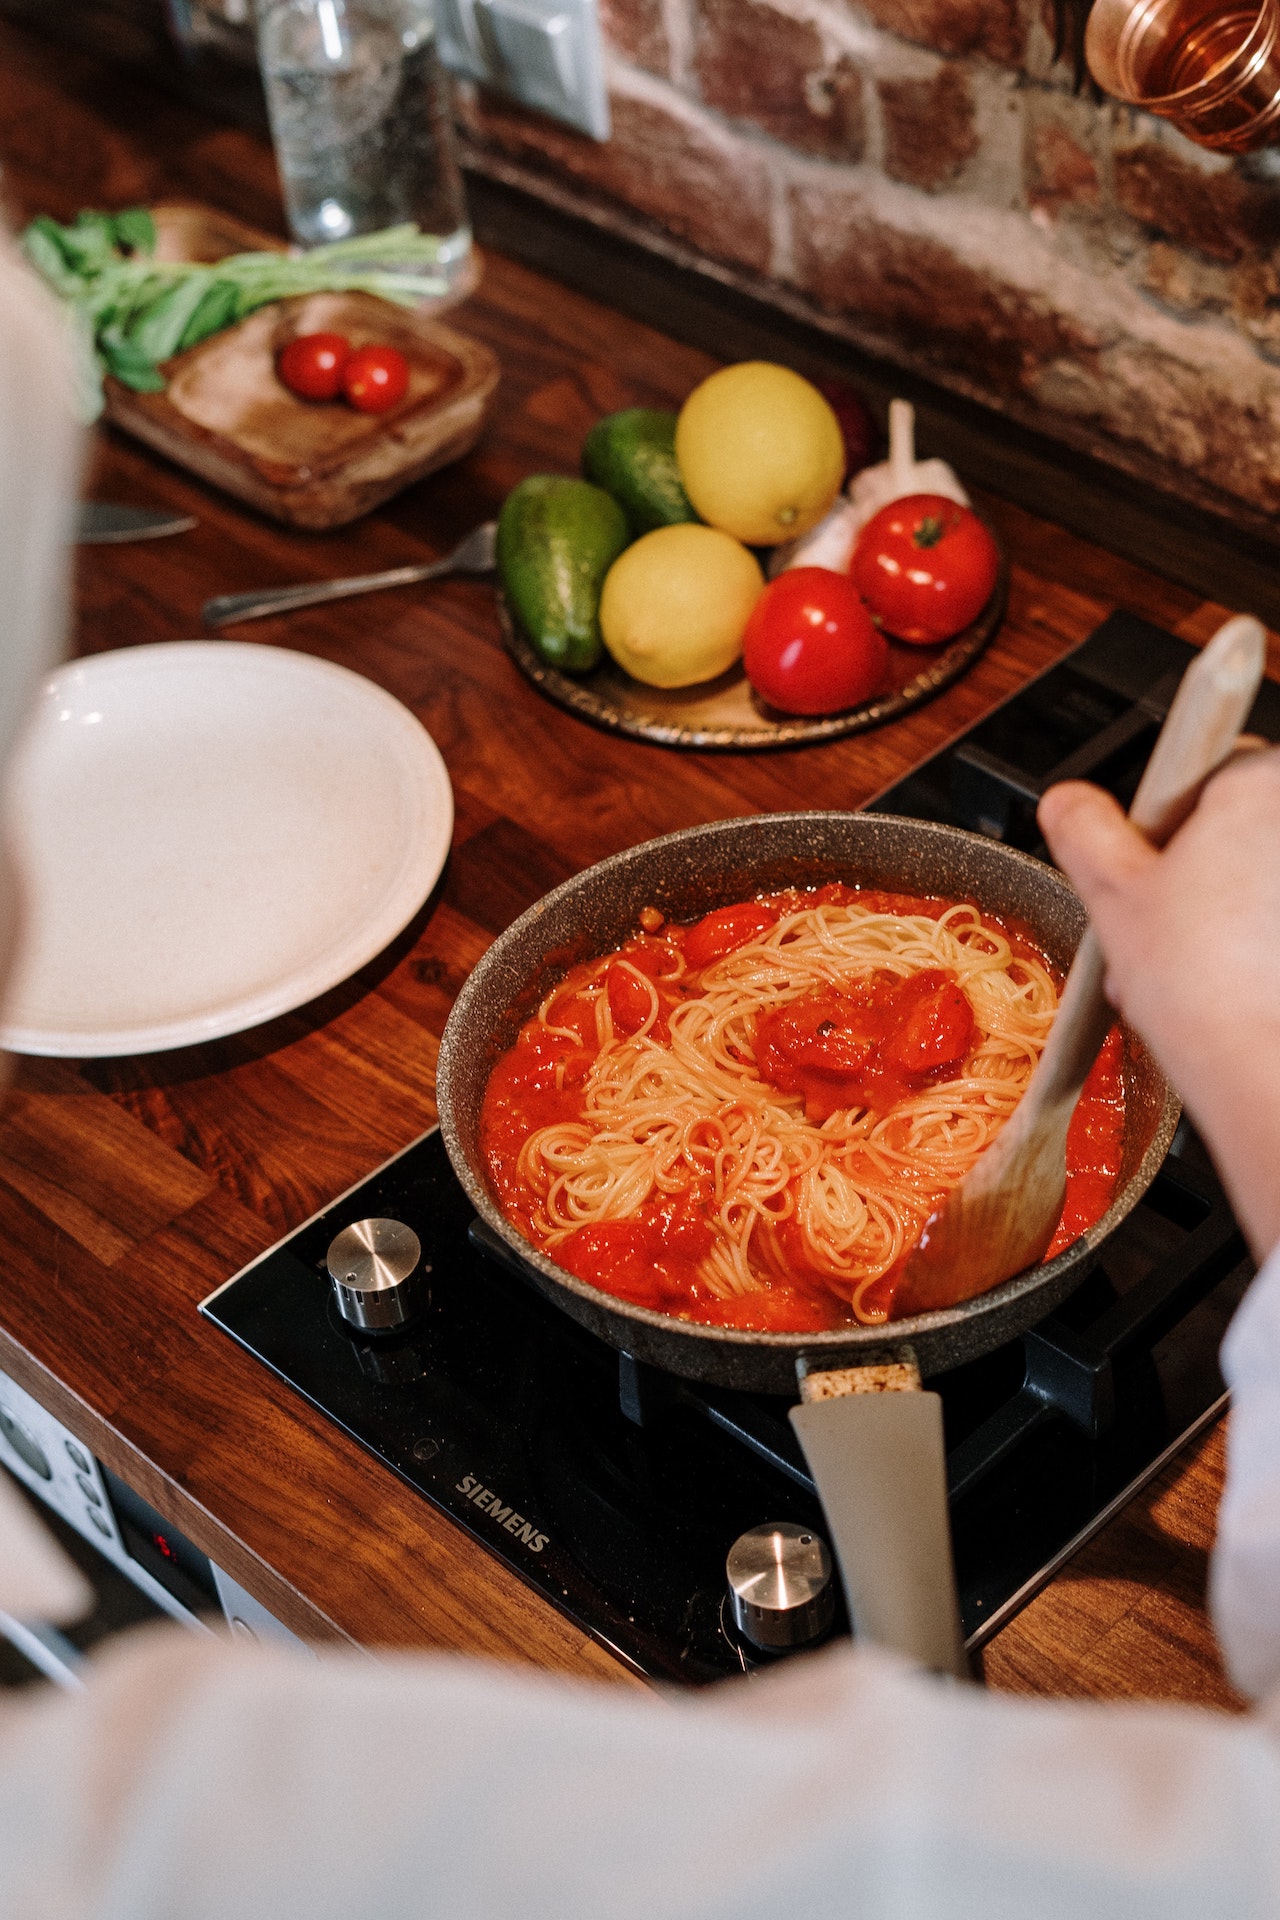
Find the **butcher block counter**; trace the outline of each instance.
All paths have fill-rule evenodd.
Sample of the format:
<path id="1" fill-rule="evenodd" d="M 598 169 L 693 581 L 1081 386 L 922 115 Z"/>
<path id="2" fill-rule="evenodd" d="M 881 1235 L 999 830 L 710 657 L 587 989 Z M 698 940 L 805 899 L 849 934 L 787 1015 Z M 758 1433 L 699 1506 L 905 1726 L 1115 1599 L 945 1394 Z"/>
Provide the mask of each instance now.
<path id="1" fill-rule="evenodd" d="M 905 719 L 859 738 L 771 754 L 681 753 L 597 731 L 542 699 L 504 652 L 490 584 L 460 579 L 260 622 L 235 636 L 305 651 L 352 668 L 386 688 L 422 719 L 445 757 L 457 805 L 451 859 L 433 896 L 391 947 L 353 978 L 298 1011 L 218 1044 L 130 1059 L 20 1060 L 0 1124 L 0 1363 L 110 1466 L 296 1632 L 360 1645 L 452 1649 L 639 1685 L 611 1657 L 196 1312 L 209 1291 L 433 1124 L 437 1046 L 454 995 L 489 941 L 545 890 L 599 858 L 653 834 L 757 810 L 854 807 L 868 800 L 1123 608 L 1200 643 L 1222 616 L 1211 582 L 1178 586 L 1002 496 L 976 491 L 1012 562 L 1009 616 L 968 676 Z M 311 536 L 275 527 L 110 429 L 95 436 L 87 488 L 93 496 L 190 512 L 199 526 L 181 538 L 79 550 L 71 643 L 77 654 L 197 636 L 208 595 L 427 560 L 446 552 L 528 472 L 574 470 L 583 433 L 600 414 L 629 406 L 673 407 L 717 361 L 585 292 L 503 252 L 498 214 L 492 216 L 482 286 L 450 322 L 497 353 L 504 373 L 491 424 L 474 453 L 342 532 Z M 1232 1706 L 1204 1609 L 1205 1574 L 1223 1468 L 1221 1425 L 1176 1459 L 985 1651 L 988 1685 L 1049 1694 L 1150 1695 Z M 0 160 L 11 217 L 180 199 L 201 202 L 278 233 L 283 230 L 270 150 L 259 135 L 218 123 L 66 50 L 0 24 Z"/>

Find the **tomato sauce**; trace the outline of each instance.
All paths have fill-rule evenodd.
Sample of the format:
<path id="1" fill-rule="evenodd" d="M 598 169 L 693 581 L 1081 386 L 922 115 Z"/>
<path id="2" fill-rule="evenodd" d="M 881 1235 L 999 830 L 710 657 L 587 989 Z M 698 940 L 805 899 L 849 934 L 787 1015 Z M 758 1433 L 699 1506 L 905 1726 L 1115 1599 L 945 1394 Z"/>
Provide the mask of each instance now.
<path id="1" fill-rule="evenodd" d="M 1122 1035 L 1118 1026 L 1112 1027 L 1088 1076 L 1069 1125 L 1066 1147 L 1067 1184 L 1062 1215 L 1044 1258 L 1051 1259 L 1077 1239 L 1105 1213 L 1113 1201 L 1122 1168 L 1125 1108 Z"/>
<path id="2" fill-rule="evenodd" d="M 701 992 L 701 971 L 764 933 L 784 915 L 811 906 L 859 904 L 874 912 L 940 917 L 956 902 L 835 885 L 777 894 L 716 910 L 690 929 L 668 923 L 630 937 L 615 953 L 577 966 L 563 979 L 543 1020 L 530 1020 L 491 1072 L 481 1115 L 481 1144 L 492 1183 L 505 1213 L 536 1246 L 543 1243 L 534 1219 L 540 1200 L 518 1167 L 523 1143 L 543 1127 L 583 1119 L 585 1082 L 598 1052 L 596 1002 L 603 987 L 616 1036 L 630 1037 L 645 1027 L 659 1045 L 668 1041 L 667 1017 L 682 1001 Z M 761 1077 L 785 1093 L 803 1095 L 806 1120 L 815 1125 L 851 1105 L 885 1112 L 904 1097 L 959 1073 L 976 1037 L 972 1007 L 956 979 L 935 967 L 900 980 L 871 975 L 843 989 L 818 989 L 761 1016 L 756 1027 L 756 1060 Z M 777 1274 L 760 1290 L 723 1299 L 699 1270 L 715 1243 L 714 1183 L 709 1175 L 677 1195 L 652 1194 L 633 1217 L 579 1227 L 549 1250 L 565 1270 L 623 1300 L 688 1319 L 765 1331 L 817 1331 L 856 1323 L 850 1309 L 807 1262 L 795 1220 L 782 1221 L 771 1234 Z M 1077 1238 L 1111 1205 L 1120 1172 L 1124 1117 L 1121 1035 L 1114 1027 L 1087 1082 L 1069 1130 L 1067 1199 L 1047 1259 Z M 1044 960 L 1023 928 L 1000 922 L 1015 951 Z"/>

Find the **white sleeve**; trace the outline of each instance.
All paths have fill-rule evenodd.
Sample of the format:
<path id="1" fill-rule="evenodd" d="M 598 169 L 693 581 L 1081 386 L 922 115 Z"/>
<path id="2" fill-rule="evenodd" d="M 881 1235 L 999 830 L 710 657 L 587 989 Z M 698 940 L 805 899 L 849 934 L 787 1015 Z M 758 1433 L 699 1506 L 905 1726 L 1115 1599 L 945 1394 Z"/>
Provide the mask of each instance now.
<path id="1" fill-rule="evenodd" d="M 1259 1698 L 1280 1684 L 1280 1251 L 1277 1247 L 1263 1267 L 1233 1321 L 1222 1349 L 1223 1371 L 1233 1396 L 1228 1429 L 1228 1472 L 1213 1563 L 1212 1600 L 1215 1623 L 1232 1678 L 1244 1692 Z"/>
<path id="2" fill-rule="evenodd" d="M 82 445 L 76 423 L 64 319 L 48 292 L 21 261 L 0 220 L 0 769 L 5 763 L 34 698 L 38 683 L 64 644 L 69 549 Z"/>
<path id="3" fill-rule="evenodd" d="M 336 1658 L 319 1664 L 195 1643 L 169 1629 L 112 1653 L 85 1693 L 0 1711 L 0 1884 L 9 1920 L 355 1920 L 852 1920 L 1257 1920 L 1280 1911 L 1280 1744 L 1263 1721 L 1171 1708 L 1054 1704 L 987 1695 L 913 1673 L 886 1657 L 844 1649 L 798 1661 L 767 1682 L 733 1682 L 700 1699 L 642 1696 L 448 1660 Z"/>
<path id="4" fill-rule="evenodd" d="M 0 770 L 2 774 L 42 676 L 62 644 L 68 549 L 80 447 L 61 317 L 48 293 L 21 262 L 0 221 Z M 82 1612 L 93 1597 L 76 1570 L 33 1519 L 15 1490 L 0 1472 L 0 1611 L 63 1620 Z M 14 910 L 8 864 L 0 861 L 0 981 L 7 968 L 6 948 Z"/>

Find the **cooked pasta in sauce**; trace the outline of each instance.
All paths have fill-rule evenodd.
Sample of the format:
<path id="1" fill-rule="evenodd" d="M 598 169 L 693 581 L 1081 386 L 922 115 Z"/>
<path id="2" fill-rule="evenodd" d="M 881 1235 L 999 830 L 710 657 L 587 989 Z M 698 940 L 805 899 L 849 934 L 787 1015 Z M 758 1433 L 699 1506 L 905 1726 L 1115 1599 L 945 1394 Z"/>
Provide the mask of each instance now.
<path id="1" fill-rule="evenodd" d="M 714 911 L 689 929 L 667 923 L 652 909 L 621 949 L 572 969 L 493 1068 L 480 1123 L 486 1164 L 504 1211 L 529 1239 L 568 1271 L 618 1297 L 683 1318 L 768 1331 L 807 1331 L 892 1318 L 895 1277 L 938 1199 L 965 1175 L 1020 1099 L 1058 1007 L 1057 979 L 1029 938 L 970 904 L 833 885 L 758 898 Z M 1072 1123 L 1067 1201 L 1051 1255 L 1106 1211 L 1118 1177 L 1123 1118 L 1120 1036 L 1113 1030 Z"/>

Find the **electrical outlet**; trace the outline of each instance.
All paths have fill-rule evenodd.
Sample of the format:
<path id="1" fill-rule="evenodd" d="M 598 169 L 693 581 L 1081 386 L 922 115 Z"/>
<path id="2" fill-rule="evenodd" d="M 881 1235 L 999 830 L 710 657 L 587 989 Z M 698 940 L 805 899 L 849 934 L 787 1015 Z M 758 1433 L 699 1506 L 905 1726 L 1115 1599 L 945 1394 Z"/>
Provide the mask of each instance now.
<path id="1" fill-rule="evenodd" d="M 603 49 L 596 0 L 437 0 L 440 56 L 448 67 L 604 141 L 610 134 L 609 106 L 604 81 Z"/>

